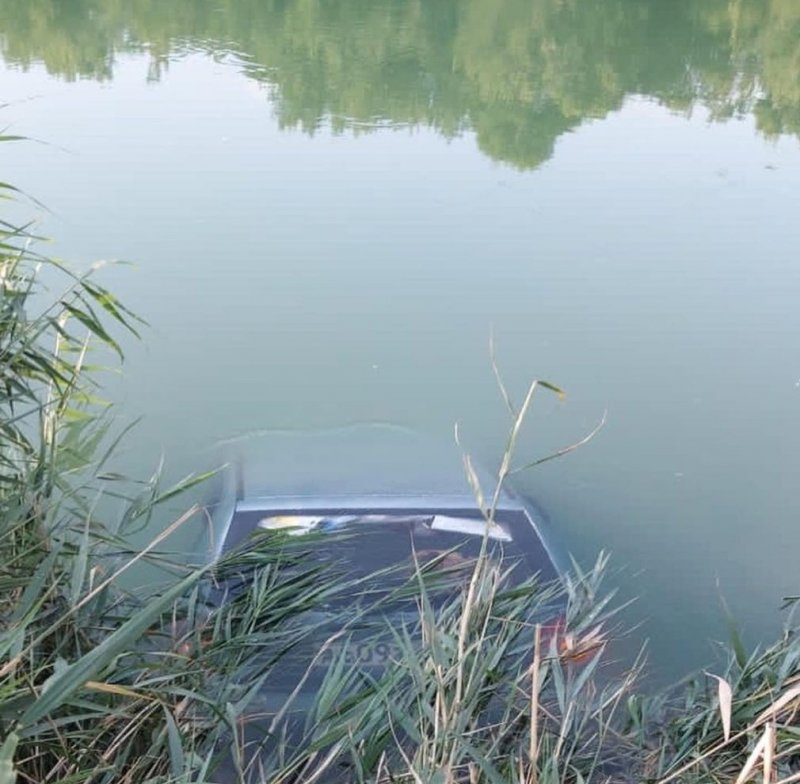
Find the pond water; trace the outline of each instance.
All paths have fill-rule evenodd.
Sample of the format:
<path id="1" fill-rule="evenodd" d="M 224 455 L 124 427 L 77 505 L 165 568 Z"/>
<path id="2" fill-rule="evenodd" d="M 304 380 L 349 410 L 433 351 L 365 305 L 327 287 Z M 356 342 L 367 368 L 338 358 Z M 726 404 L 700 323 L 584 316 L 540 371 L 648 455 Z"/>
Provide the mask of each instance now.
<path id="1" fill-rule="evenodd" d="M 546 509 L 568 548 L 586 562 L 601 548 L 612 550 L 624 596 L 640 597 L 627 618 L 640 621 L 658 671 L 673 675 L 713 660 L 713 640 L 725 637 L 719 598 L 723 595 L 753 642 L 779 629 L 781 597 L 800 591 L 796 565 L 800 547 L 800 258 L 800 5 L 794 0 L 611 0 L 601 3 L 555 0 L 138 0 L 0 0 L 0 99 L 4 126 L 44 142 L 4 145 L 1 175 L 48 205 L 39 217 L 57 252 L 79 266 L 102 257 L 136 262 L 103 272 L 103 280 L 150 323 L 141 345 L 130 344 L 123 376 L 108 381 L 122 418 L 144 417 L 125 447 L 128 466 L 144 475 L 163 453 L 175 476 L 193 469 L 198 451 L 223 437 L 266 428 L 313 430 L 360 422 L 387 422 L 448 442 L 458 420 L 468 450 L 491 467 L 503 450 L 509 422 L 492 375 L 487 341 L 493 330 L 498 363 L 516 401 L 536 376 L 566 389 L 564 403 L 545 393 L 536 400 L 518 449 L 524 461 L 579 439 L 608 411 L 607 425 L 586 448 L 520 477 L 518 484 Z"/>

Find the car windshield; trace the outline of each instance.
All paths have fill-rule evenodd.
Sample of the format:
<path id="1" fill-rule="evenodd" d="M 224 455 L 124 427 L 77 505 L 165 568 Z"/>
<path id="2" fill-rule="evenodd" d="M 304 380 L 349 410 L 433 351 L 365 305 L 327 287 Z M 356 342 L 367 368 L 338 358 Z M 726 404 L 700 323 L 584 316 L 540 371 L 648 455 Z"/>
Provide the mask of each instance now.
<path id="1" fill-rule="evenodd" d="M 412 575 L 417 563 L 427 572 L 454 573 L 466 569 L 480 553 L 485 534 L 487 552 L 491 558 L 500 559 L 513 570 L 513 580 L 518 581 L 539 574 L 545 581 L 556 577 L 551 561 L 527 515 L 521 509 L 499 513 L 496 522 L 489 524 L 475 510 L 447 511 L 412 510 L 405 512 L 372 510 L 316 512 L 312 513 L 259 510 L 237 512 L 230 533 L 231 540 L 257 542 L 259 532 L 283 532 L 290 536 L 312 536 L 316 544 L 309 547 L 307 558 L 332 566 L 347 580 L 356 581 L 378 573 L 382 590 L 404 583 Z"/>

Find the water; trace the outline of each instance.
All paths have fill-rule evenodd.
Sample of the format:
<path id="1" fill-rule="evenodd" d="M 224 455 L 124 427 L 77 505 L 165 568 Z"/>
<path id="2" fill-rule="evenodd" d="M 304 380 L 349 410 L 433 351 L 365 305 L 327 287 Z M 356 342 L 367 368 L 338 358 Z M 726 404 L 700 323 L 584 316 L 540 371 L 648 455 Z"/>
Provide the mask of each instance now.
<path id="1" fill-rule="evenodd" d="M 544 505 L 573 553 L 586 561 L 602 547 L 613 551 L 624 595 L 641 597 L 627 617 L 642 621 L 655 666 L 674 675 L 713 659 L 712 640 L 724 637 L 719 598 L 723 594 L 752 642 L 777 631 L 781 596 L 797 592 L 800 365 L 800 143 L 800 9 L 794 0 L 613 1 L 600 4 L 531 0 L 189 1 L 162 4 L 111 0 L 0 2 L 0 96 L 5 126 L 44 141 L 3 149 L 3 177 L 44 201 L 43 230 L 57 239 L 54 250 L 78 264 L 109 257 L 137 263 L 105 272 L 102 279 L 150 322 L 143 345 L 128 345 L 124 376 L 107 381 L 122 418 L 144 415 L 123 456 L 129 468 L 145 474 L 163 453 L 176 477 L 192 469 L 199 451 L 217 439 L 260 428 L 317 429 L 364 421 L 392 422 L 447 441 L 457 420 L 472 453 L 491 466 L 502 450 L 508 422 L 491 374 L 487 339 L 493 329 L 499 363 L 516 401 L 534 376 L 553 380 L 569 392 L 564 403 L 542 394 L 520 445 L 520 458 L 533 458 L 582 437 L 608 409 L 608 424 L 590 446 L 521 478 L 522 487 Z"/>

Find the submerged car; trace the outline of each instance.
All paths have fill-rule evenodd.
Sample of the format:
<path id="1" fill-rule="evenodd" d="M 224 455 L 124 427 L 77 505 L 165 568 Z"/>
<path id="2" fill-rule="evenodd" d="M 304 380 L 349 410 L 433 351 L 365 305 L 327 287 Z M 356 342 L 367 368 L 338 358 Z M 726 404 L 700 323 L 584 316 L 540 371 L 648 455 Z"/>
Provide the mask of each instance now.
<path id="1" fill-rule="evenodd" d="M 254 552 L 261 542 L 291 542 L 295 551 L 308 541 L 303 558 L 334 570 L 342 584 L 301 617 L 303 628 L 313 630 L 299 638 L 253 704 L 262 718 L 280 713 L 291 697 L 292 711 L 312 710 L 317 692 L 332 664 L 357 667 L 376 676 L 401 654 L 393 631 L 413 628 L 419 613 L 418 594 L 412 589 L 419 575 L 431 575 L 431 602 L 445 601 L 464 585 L 480 552 L 511 567 L 511 582 L 523 583 L 535 576 L 543 583 L 556 583 L 562 572 L 563 560 L 541 512 L 531 503 L 505 490 L 499 494 L 490 523 L 478 506 L 458 452 L 400 428 L 368 426 L 311 435 L 271 433 L 226 444 L 225 469 L 219 473 L 215 497 L 209 507 L 213 530 L 213 557 L 222 564 L 232 554 Z M 245 591 L 251 573 L 246 569 L 223 572 L 215 600 L 225 602 Z M 477 475 L 487 495 L 494 489 L 489 476 Z M 267 730 L 248 728 L 247 740 L 265 736 Z"/>
<path id="2" fill-rule="evenodd" d="M 344 616 L 361 620 L 347 639 L 327 649 L 317 662 L 321 670 L 343 646 L 348 661 L 379 668 L 396 652 L 390 642 L 372 637 L 365 621 L 379 602 L 392 597 L 390 612 L 398 623 L 414 617 L 417 611 L 412 595 L 403 599 L 403 586 L 417 570 L 457 578 L 473 563 L 482 550 L 514 567 L 514 582 L 536 577 L 543 583 L 556 582 L 563 573 L 565 560 L 543 514 L 534 504 L 505 488 L 498 496 L 491 523 L 477 505 L 458 450 L 400 427 L 366 425 L 314 433 L 272 432 L 238 439 L 223 446 L 224 469 L 217 475 L 217 485 L 209 509 L 212 526 L 212 557 L 218 561 L 272 533 L 314 540 L 304 558 L 334 568 L 342 583 L 352 586 L 347 593 L 328 600 L 318 611 L 318 646 L 334 632 Z M 228 601 L 249 579 L 245 572 L 226 573 L 216 593 L 216 601 Z M 308 657 L 296 656 L 296 667 L 284 668 L 286 688 L 272 691 L 276 702 L 291 691 Z M 487 496 L 493 491 L 492 477 L 480 472 L 476 475 Z"/>

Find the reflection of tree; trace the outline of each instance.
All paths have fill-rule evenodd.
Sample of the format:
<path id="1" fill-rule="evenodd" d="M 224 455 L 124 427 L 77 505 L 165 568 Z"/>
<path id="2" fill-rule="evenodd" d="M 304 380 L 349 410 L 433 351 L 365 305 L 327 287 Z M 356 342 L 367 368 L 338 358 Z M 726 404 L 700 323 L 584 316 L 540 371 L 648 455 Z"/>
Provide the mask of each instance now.
<path id="1" fill-rule="evenodd" d="M 800 133 L 800 2 L 793 0 L 669 0 L 606 0 L 602 4 L 575 0 L 343 0 L 97 0 L 0 0 L 0 50 L 6 61 L 25 68 L 36 61 L 65 78 L 111 79 L 117 53 L 144 50 L 151 56 L 150 78 L 157 79 L 167 61 L 186 52 L 233 53 L 246 74 L 271 86 L 281 123 L 313 132 L 324 117 L 336 130 L 370 128 L 381 122 L 428 125 L 449 136 L 471 127 L 485 153 L 525 169 L 547 160 L 558 136 L 588 118 L 601 117 L 619 107 L 628 94 L 648 94 L 678 112 L 703 104 L 716 120 L 751 112 L 764 134 Z"/>

